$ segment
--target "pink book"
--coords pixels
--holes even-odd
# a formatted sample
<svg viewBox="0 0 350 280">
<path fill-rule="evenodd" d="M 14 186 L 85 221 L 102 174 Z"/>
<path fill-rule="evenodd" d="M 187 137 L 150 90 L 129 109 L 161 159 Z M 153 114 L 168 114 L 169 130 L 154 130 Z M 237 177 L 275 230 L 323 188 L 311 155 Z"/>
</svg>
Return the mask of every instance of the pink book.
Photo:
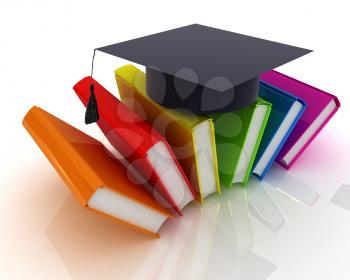
<svg viewBox="0 0 350 280">
<path fill-rule="evenodd" d="M 261 80 L 275 87 L 285 91 L 305 101 L 307 105 L 305 110 L 280 152 L 276 158 L 276 162 L 288 169 L 291 167 L 326 124 L 336 112 L 340 106 L 340 103 L 337 97 L 328 93 L 301 82 L 276 71 L 272 70 L 260 76 Z"/>
</svg>

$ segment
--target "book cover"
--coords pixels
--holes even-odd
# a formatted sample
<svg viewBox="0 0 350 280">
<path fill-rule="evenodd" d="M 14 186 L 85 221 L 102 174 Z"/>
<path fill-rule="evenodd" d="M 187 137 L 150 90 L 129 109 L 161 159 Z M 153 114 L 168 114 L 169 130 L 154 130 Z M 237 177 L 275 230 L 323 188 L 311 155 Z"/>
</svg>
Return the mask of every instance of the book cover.
<svg viewBox="0 0 350 280">
<path fill-rule="evenodd" d="M 276 161 L 285 168 L 289 169 L 302 154 L 326 124 L 334 115 L 340 107 L 340 103 L 337 97 L 331 94 L 306 84 L 276 71 L 272 70 L 260 76 L 261 80 L 275 87 L 285 91 L 305 101 L 307 106 L 304 112 L 280 152 L 276 158 Z"/>
<path fill-rule="evenodd" d="M 256 102 L 246 108 L 233 112 L 211 114 L 210 116 L 214 120 L 215 136 L 217 148 L 217 152 L 220 183 L 226 187 L 231 188 L 233 183 L 242 183 L 244 186 L 248 181 L 254 160 L 271 110 L 271 104 L 260 98 L 258 98 Z"/>
<path fill-rule="evenodd" d="M 179 162 L 190 181 L 196 192 L 201 202 L 204 197 L 214 192 L 220 191 L 220 187 L 217 166 L 217 161 L 214 130 L 213 124 L 211 120 L 203 116 L 196 115 L 188 111 L 171 109 L 166 108 L 156 103 L 149 98 L 146 93 L 146 80 L 145 73 L 141 71 L 132 65 L 127 65 L 119 68 L 115 71 L 116 79 L 122 102 L 146 120 L 162 134 L 167 140 L 171 146 Z"/>
<path fill-rule="evenodd" d="M 151 194 L 128 179 L 125 167 L 116 159 L 111 156 L 100 142 L 38 107 L 34 106 L 28 112 L 22 121 L 24 126 L 77 199 L 82 206 L 99 213 L 111 217 L 120 222 L 154 236 L 159 236 L 158 231 L 161 225 L 167 218 L 172 216 L 169 210 L 158 204 Z"/>
<path fill-rule="evenodd" d="M 301 99 L 289 94 L 288 93 L 261 81 L 259 91 L 259 96 L 272 104 L 272 106 L 269 119 L 266 126 L 264 134 L 261 141 L 253 167 L 253 172 L 259 179 L 263 179 L 277 155 L 282 148 L 285 142 L 300 118 L 306 107 L 306 103 Z"/>
<path fill-rule="evenodd" d="M 97 81 L 92 80 L 94 85 L 96 100 L 99 105 L 99 111 L 100 119 L 97 124 L 113 147 L 126 159 L 130 166 L 128 170 L 131 168 L 140 174 L 141 178 L 140 183 L 145 183 L 142 185 L 152 186 L 151 192 L 155 197 L 159 197 L 164 205 L 169 204 L 181 215 L 181 209 L 194 199 L 195 194 L 188 179 L 185 175 L 173 152 L 165 138 L 140 117 L 121 102 L 101 85 Z M 80 81 L 74 86 L 74 90 L 84 105 L 87 105 L 90 94 L 90 87 L 91 77 L 86 77 Z"/>
</svg>

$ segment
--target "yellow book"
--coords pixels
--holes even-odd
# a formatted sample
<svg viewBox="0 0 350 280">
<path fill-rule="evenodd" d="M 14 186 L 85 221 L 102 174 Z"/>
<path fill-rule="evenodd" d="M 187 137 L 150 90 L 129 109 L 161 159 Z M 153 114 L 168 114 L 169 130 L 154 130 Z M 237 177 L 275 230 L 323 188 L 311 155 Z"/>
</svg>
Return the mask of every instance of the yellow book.
<svg viewBox="0 0 350 280">
<path fill-rule="evenodd" d="M 123 103 L 147 121 L 166 138 L 184 171 L 198 195 L 200 201 L 211 193 L 220 192 L 220 185 L 219 181 L 217 160 L 214 127 L 212 120 L 204 116 L 199 116 L 187 111 L 170 109 L 160 105 L 149 98 L 146 93 L 146 74 L 132 65 L 127 65 L 115 70 L 115 75 L 121 99 Z"/>
</svg>

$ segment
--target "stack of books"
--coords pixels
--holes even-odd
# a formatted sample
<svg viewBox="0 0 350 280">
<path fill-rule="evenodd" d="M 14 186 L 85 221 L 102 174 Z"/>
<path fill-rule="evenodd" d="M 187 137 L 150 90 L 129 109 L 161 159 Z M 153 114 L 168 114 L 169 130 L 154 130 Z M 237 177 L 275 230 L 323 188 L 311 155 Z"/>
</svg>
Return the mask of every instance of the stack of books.
<svg viewBox="0 0 350 280">
<path fill-rule="evenodd" d="M 182 209 L 192 201 L 198 201 L 201 206 L 207 196 L 220 192 L 221 187 L 230 188 L 248 183 L 251 175 L 263 180 L 273 162 L 289 169 L 340 107 L 340 103 L 336 97 L 271 69 L 306 54 L 307 50 L 199 25 L 185 27 L 97 49 L 145 65 L 146 73 L 129 63 L 114 71 L 120 100 L 90 76 L 79 81 L 74 87 L 74 91 L 84 106 L 91 110 L 91 101 L 95 102 L 97 112 L 96 123 L 110 143 L 120 156 L 116 157 L 100 142 L 38 107 L 32 107 L 22 121 L 25 127 L 83 207 L 87 208 L 154 236 L 159 236 L 159 229 L 167 219 L 182 215 Z M 249 65 L 242 68 L 243 61 Z M 230 60 L 231 55 L 237 64 Z"/>
</svg>

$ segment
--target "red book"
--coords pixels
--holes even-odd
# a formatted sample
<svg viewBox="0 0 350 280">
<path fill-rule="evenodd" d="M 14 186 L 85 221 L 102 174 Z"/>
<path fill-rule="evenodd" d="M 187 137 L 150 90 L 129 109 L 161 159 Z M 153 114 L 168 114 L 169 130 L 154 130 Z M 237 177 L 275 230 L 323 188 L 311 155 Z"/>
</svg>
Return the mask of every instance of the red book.
<svg viewBox="0 0 350 280">
<path fill-rule="evenodd" d="M 93 79 L 94 89 L 99 112 L 100 119 L 97 123 L 109 142 L 126 161 L 128 171 L 132 178 L 149 189 L 157 200 L 165 206 L 171 207 L 181 215 L 181 209 L 187 204 L 195 198 L 195 193 L 165 138 L 154 129 L 145 121 L 139 116 L 129 109 L 101 85 Z M 86 77 L 80 81 L 74 86 L 74 90 L 84 105 L 87 105 L 90 95 L 90 77 Z"/>
</svg>

